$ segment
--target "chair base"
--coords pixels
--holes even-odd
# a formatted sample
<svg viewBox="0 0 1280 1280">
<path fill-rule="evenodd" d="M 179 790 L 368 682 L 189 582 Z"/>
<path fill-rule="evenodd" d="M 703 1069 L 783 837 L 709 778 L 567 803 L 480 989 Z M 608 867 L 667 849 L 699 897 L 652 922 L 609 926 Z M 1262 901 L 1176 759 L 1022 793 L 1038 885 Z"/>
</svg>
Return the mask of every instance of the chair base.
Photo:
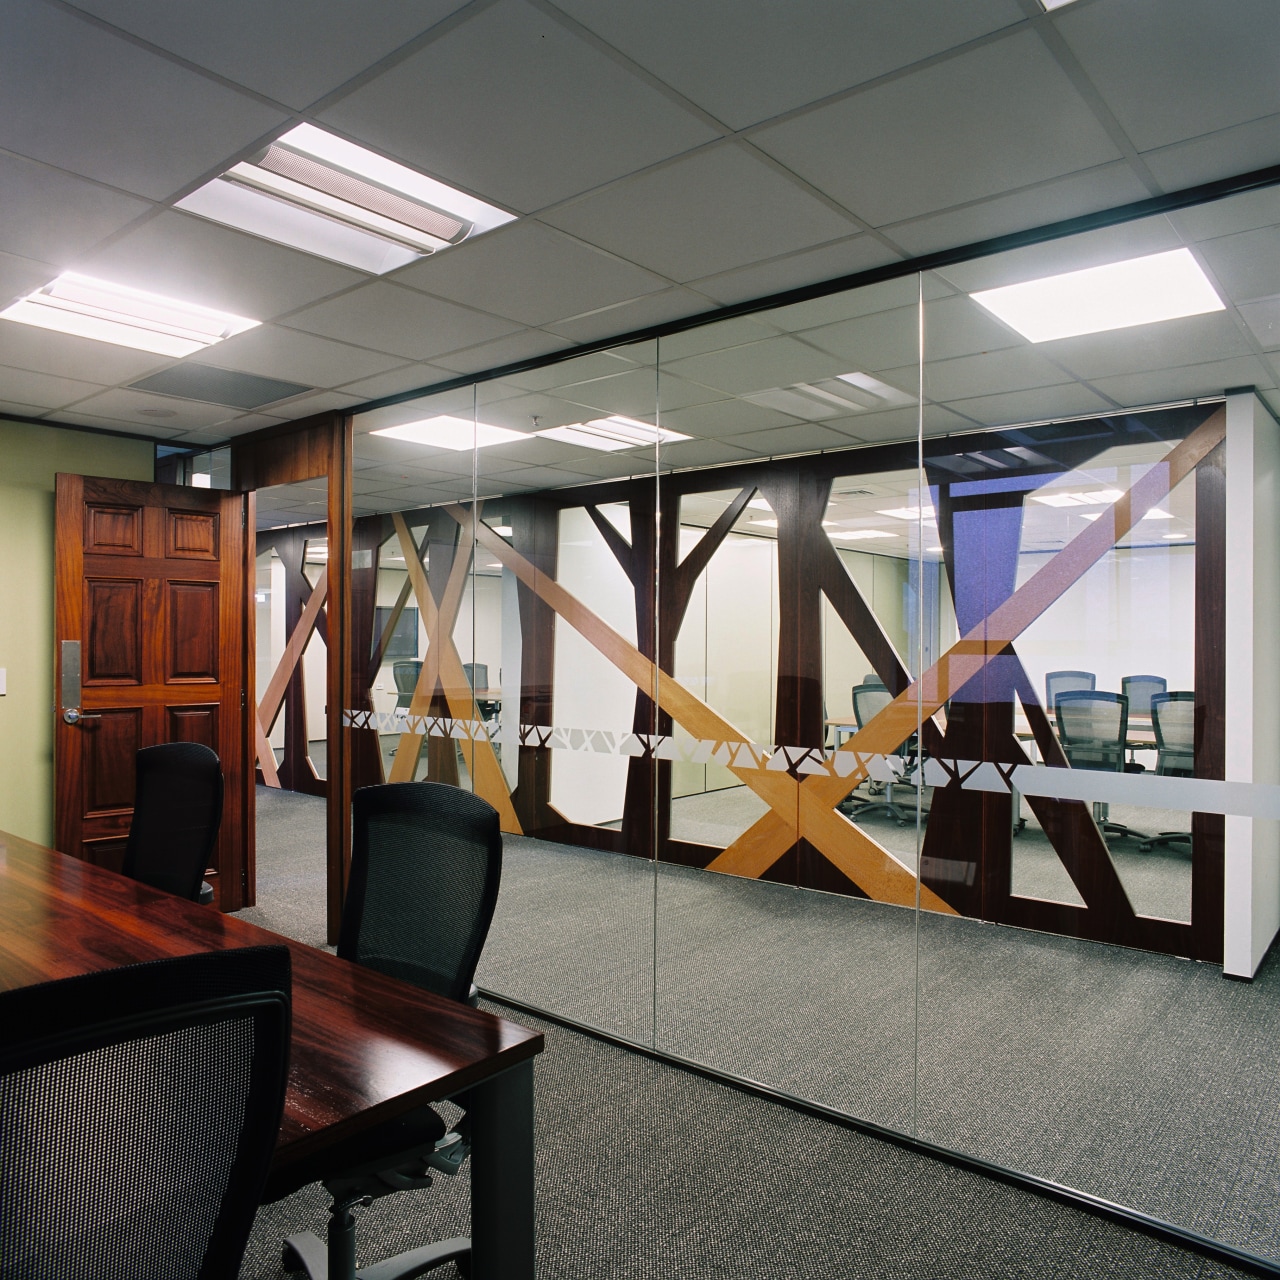
<svg viewBox="0 0 1280 1280">
<path fill-rule="evenodd" d="M 283 1245 L 283 1263 L 285 1271 L 304 1271 L 309 1280 L 409 1280 L 453 1260 L 464 1277 L 470 1274 L 471 1240 L 463 1236 L 414 1249 L 358 1270 L 354 1269 L 353 1249 L 348 1257 L 345 1239 L 334 1240 L 335 1218 L 330 1225 L 330 1239 L 328 1247 L 312 1232 L 290 1235 Z M 338 1270 L 332 1266 L 335 1243 L 339 1251 Z M 339 1226 L 338 1231 L 342 1237 L 343 1229 Z"/>
<path fill-rule="evenodd" d="M 1170 832 L 1161 832 L 1154 836 L 1144 839 L 1139 847 L 1140 851 L 1147 852 L 1159 845 L 1171 845 L 1177 843 L 1183 843 L 1190 847 L 1192 843 L 1192 834 L 1188 832 L 1168 831 Z"/>
</svg>

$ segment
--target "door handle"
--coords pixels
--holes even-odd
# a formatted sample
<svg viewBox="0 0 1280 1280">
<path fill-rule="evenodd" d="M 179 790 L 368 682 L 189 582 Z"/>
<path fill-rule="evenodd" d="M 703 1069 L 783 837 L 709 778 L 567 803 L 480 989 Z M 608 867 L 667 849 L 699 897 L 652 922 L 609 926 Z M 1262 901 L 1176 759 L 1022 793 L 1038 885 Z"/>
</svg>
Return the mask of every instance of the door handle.
<svg viewBox="0 0 1280 1280">
<path fill-rule="evenodd" d="M 99 714 L 89 714 L 81 712 L 78 707 L 70 707 L 63 711 L 62 716 L 65 723 L 73 726 L 86 720 L 98 720 L 104 717 Z"/>
</svg>

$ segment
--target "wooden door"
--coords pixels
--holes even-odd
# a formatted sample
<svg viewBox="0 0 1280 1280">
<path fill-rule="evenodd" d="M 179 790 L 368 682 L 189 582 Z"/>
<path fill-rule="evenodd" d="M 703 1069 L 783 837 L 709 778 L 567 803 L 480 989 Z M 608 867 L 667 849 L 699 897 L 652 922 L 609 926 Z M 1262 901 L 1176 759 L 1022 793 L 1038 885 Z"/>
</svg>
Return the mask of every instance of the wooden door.
<svg viewBox="0 0 1280 1280">
<path fill-rule="evenodd" d="M 132 815 L 136 750 L 167 741 L 200 741 L 220 756 L 225 781 L 223 817 L 213 865 L 206 874 L 222 910 L 235 910 L 246 903 L 246 851 L 252 840 L 251 792 L 245 783 L 247 762 L 245 495 L 185 487 L 59 474 L 56 479 L 56 844 L 61 851 L 118 871 Z"/>
</svg>

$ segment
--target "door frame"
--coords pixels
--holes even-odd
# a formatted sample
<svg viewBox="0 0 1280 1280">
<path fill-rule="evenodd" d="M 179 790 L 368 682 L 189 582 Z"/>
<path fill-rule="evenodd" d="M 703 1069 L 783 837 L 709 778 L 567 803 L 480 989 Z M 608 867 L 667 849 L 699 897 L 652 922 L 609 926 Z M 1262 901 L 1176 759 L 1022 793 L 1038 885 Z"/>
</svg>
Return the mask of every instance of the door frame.
<svg viewBox="0 0 1280 1280">
<path fill-rule="evenodd" d="M 245 581 L 251 604 L 256 565 L 256 489 L 327 478 L 327 532 L 330 572 L 326 605 L 329 638 L 326 671 L 326 771 L 327 793 L 326 836 L 326 931 L 329 944 L 337 942 L 350 862 L 350 774 L 342 712 L 350 705 L 352 660 L 348 621 L 350 575 L 352 418 L 336 411 L 270 427 L 231 441 L 231 489 L 245 493 L 248 525 L 245 541 Z M 245 859 L 248 906 L 256 900 L 256 828 L 252 806 L 248 806 L 250 827 Z M 246 612 L 246 690 L 256 690 L 256 649 L 247 641 L 252 612 Z M 254 794 L 255 752 L 246 754 L 248 795 Z"/>
</svg>

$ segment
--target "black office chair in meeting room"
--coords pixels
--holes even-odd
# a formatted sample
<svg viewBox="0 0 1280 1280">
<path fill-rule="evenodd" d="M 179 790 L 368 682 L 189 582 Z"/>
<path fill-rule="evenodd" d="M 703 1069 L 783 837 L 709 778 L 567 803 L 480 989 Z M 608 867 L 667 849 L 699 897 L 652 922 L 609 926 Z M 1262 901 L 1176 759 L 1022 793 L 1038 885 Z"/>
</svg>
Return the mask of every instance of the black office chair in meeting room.
<svg viewBox="0 0 1280 1280">
<path fill-rule="evenodd" d="M 1145 717 L 1151 715 L 1151 701 L 1154 695 L 1164 693 L 1167 688 L 1167 682 L 1165 678 L 1153 675 L 1133 675 L 1121 677 L 1121 691 L 1129 700 L 1129 715 L 1131 724 L 1135 717 Z M 1130 744 L 1129 767 L 1132 771 L 1139 772 L 1143 770 L 1143 765 L 1136 763 L 1135 748 Z"/>
<path fill-rule="evenodd" d="M 1064 692 L 1075 691 L 1090 691 L 1096 689 L 1096 674 L 1089 672 L 1074 670 L 1060 670 L 1046 673 L 1045 681 L 1046 691 L 1046 710 L 1052 714 L 1056 707 L 1057 695 Z"/>
<path fill-rule="evenodd" d="M 495 909 L 501 875 L 502 841 L 497 810 L 472 793 L 437 782 L 387 784 L 360 789 L 352 799 L 352 867 L 337 950 L 339 956 L 453 1000 L 475 1003 L 474 974 Z M 312 1182 L 322 1181 L 332 1198 L 327 1247 L 312 1232 L 290 1236 L 285 1244 L 285 1267 L 305 1270 L 312 1280 L 351 1280 L 354 1275 L 355 1206 L 399 1190 L 431 1186 L 431 1172 L 456 1173 L 468 1151 L 466 1114 L 451 1132 L 434 1109 L 427 1107 L 366 1132 L 292 1175 L 287 1184 L 268 1184 L 267 1199 L 274 1200 Z M 457 1238 L 412 1250 L 375 1265 L 377 1280 L 402 1280 L 454 1259 L 463 1269 L 469 1264 L 470 1240 Z M 465 1109 L 466 1097 L 453 1099 Z"/>
<path fill-rule="evenodd" d="M 885 812 L 902 826 L 915 820 L 914 804 L 908 810 L 895 802 L 893 791 L 895 785 L 913 786 L 916 756 L 916 737 L 914 734 L 893 753 L 906 762 L 906 767 L 899 783 L 872 784 L 869 788 L 876 797 L 876 785 L 884 787 L 878 798 L 868 799 L 853 794 L 841 809 L 849 816 L 856 818 L 864 814 L 878 810 Z M 855 721 L 859 731 L 893 701 L 893 696 L 884 684 L 877 680 L 853 686 L 851 693 Z"/>
<path fill-rule="evenodd" d="M 1059 740 L 1071 768 L 1120 773 L 1124 771 L 1128 716 L 1128 699 L 1122 694 L 1103 691 L 1078 689 L 1058 692 L 1054 701 Z M 1104 835 L 1145 839 L 1141 834 L 1109 819 L 1109 807 L 1106 802 L 1094 801 L 1093 816 Z"/>
<path fill-rule="evenodd" d="M 174 742 L 143 748 L 137 752 L 134 807 L 122 870 L 130 878 L 188 899 L 206 904 L 213 902 L 214 890 L 202 877 L 209 865 L 220 826 L 223 802 L 223 777 L 218 755 L 206 745 L 192 742 Z"/>
<path fill-rule="evenodd" d="M 408 709 L 423 665 L 420 660 L 401 660 L 393 663 L 393 674 L 397 691 L 395 710 Z"/>
<path fill-rule="evenodd" d="M 1190 690 L 1155 694 L 1151 700 L 1151 712 L 1157 751 L 1156 773 L 1163 776 L 1194 777 L 1195 696 Z M 1164 831 L 1145 840 L 1140 847 L 1144 852 L 1158 845 L 1179 843 L 1192 844 L 1192 833 L 1188 831 Z"/>
<path fill-rule="evenodd" d="M 285 946 L 198 953 L 29 986 L 0 994 L 0 1188 L 0 1275 L 7 1280 L 203 1280 L 237 1275 L 275 1146 L 285 1094 L 290 1038 L 290 959 Z"/>
<path fill-rule="evenodd" d="M 477 690 L 486 691 L 489 687 L 488 668 L 486 663 L 464 663 L 463 669 L 473 693 Z M 501 701 L 489 698 L 476 698 L 476 705 L 482 721 L 488 726 L 492 726 L 501 707 Z"/>
</svg>

